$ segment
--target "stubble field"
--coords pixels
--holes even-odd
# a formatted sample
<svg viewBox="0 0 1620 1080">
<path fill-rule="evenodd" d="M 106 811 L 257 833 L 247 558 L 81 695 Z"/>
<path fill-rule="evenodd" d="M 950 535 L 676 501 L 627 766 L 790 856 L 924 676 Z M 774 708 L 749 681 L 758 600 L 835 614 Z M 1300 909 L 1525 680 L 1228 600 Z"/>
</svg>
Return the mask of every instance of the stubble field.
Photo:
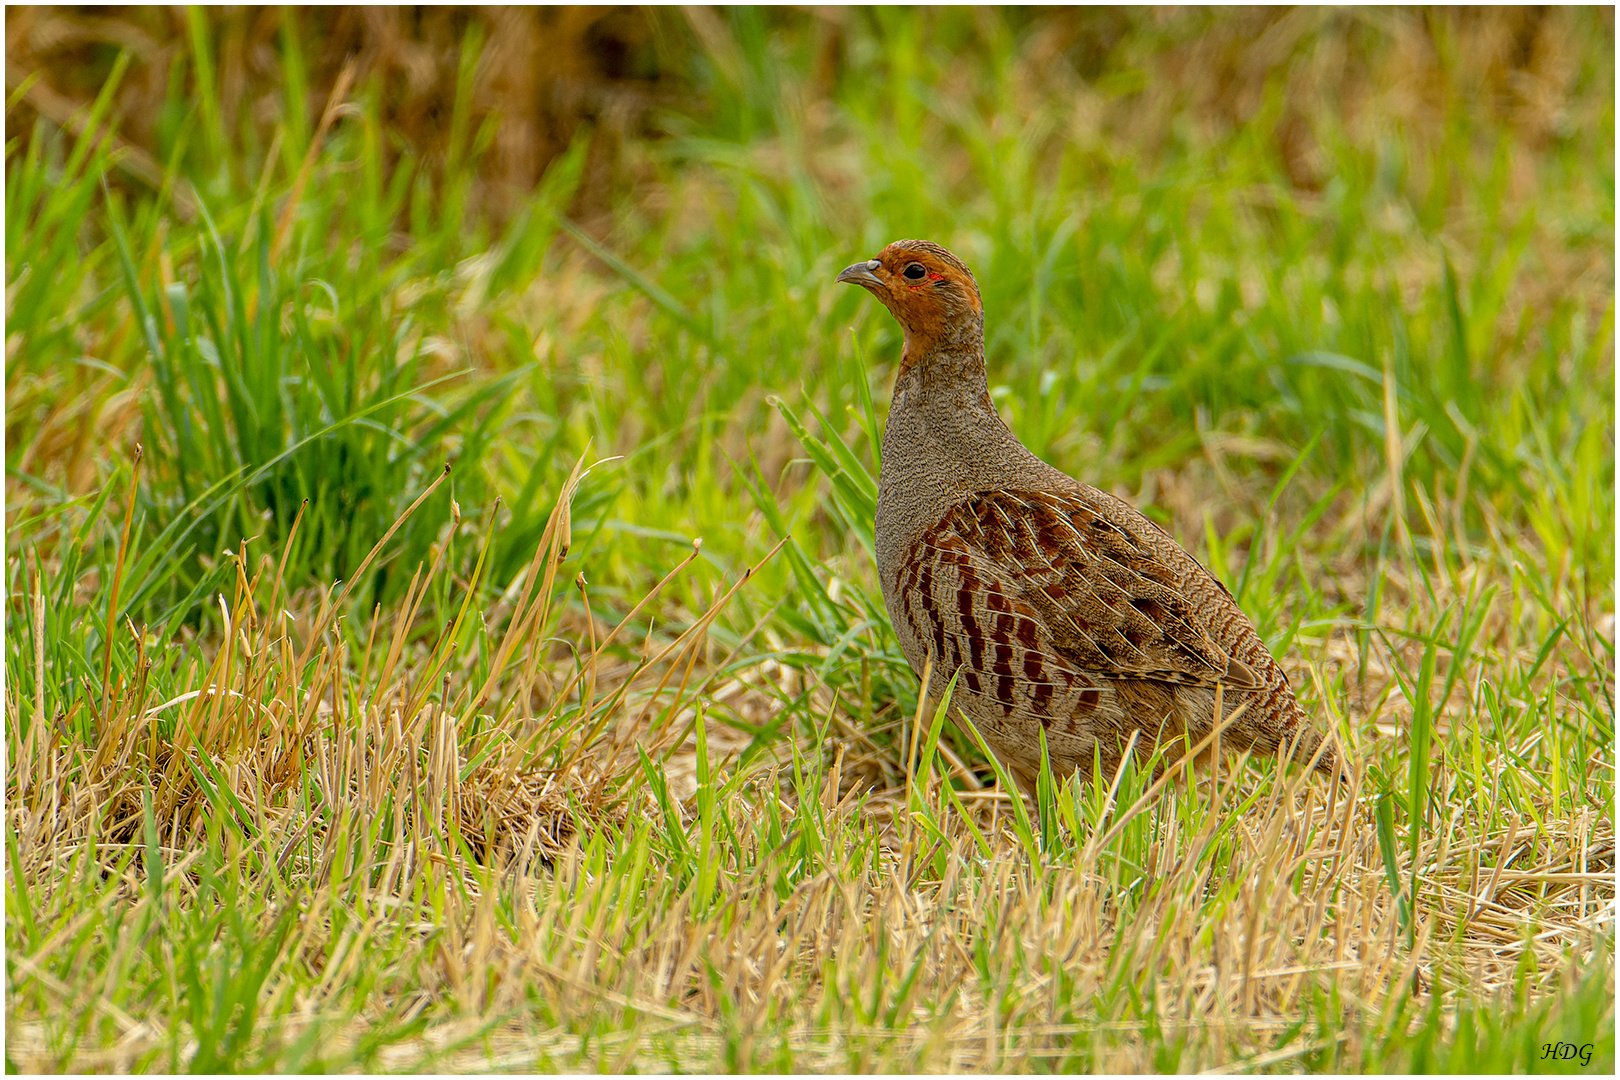
<svg viewBox="0 0 1620 1080">
<path fill-rule="evenodd" d="M 1421 12 L 658 12 L 625 65 L 651 72 L 547 150 L 493 100 L 542 39 L 474 14 L 437 25 L 444 108 L 413 115 L 380 70 L 326 55 L 306 13 L 92 16 L 8 13 L 6 188 L 6 1058 L 21 1070 L 1614 1071 L 1614 41 L 1612 12 Z M 871 556 L 877 448 L 899 329 L 836 272 L 902 235 L 941 241 L 972 265 L 983 292 L 993 400 L 1036 454 L 1142 507 L 1226 581 L 1353 767 L 1348 785 L 1237 757 L 1206 773 L 1063 785 L 1032 805 L 1010 795 L 969 730 L 918 692 L 884 615 Z M 66 43 L 78 81 L 28 77 Z M 537 185 L 504 183 L 526 152 L 547 163 Z"/>
</svg>

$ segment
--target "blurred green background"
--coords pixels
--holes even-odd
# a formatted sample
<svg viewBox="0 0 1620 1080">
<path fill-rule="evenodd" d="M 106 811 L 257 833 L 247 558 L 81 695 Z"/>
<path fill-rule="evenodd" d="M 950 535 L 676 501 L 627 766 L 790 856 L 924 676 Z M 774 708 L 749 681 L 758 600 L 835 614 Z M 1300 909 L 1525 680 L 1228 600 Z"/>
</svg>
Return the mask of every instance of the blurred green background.
<svg viewBox="0 0 1620 1080">
<path fill-rule="evenodd" d="M 1241 589 L 1263 538 L 1270 579 L 1244 601 L 1275 645 L 1310 620 L 1377 619 L 1383 579 L 1366 571 L 1397 542 L 1438 565 L 1522 537 L 1558 597 L 1595 614 L 1612 610 L 1613 20 L 1610 9 L 349 9 L 14 9 L 7 18 L 7 531 L 48 553 L 77 538 L 84 568 L 110 564 L 119 522 L 91 527 L 142 442 L 136 545 L 117 613 L 173 631 L 208 626 L 226 549 L 278 556 L 303 499 L 310 500 L 288 566 L 300 585 L 344 579 L 448 459 L 453 477 L 392 539 L 356 599 L 390 601 L 434 550 L 469 570 L 493 519 L 492 579 L 504 587 L 529 559 L 555 492 L 577 456 L 602 457 L 576 503 L 574 563 L 606 604 L 625 610 L 701 535 L 707 570 L 674 585 L 670 614 L 696 611 L 788 529 L 822 578 L 872 583 L 858 525 L 821 483 L 773 397 L 876 472 L 859 405 L 863 383 L 882 412 L 900 341 L 885 312 L 831 280 L 839 268 L 904 235 L 944 242 L 973 266 L 984 293 L 993 396 L 1014 430 L 1058 467 L 1140 503 Z M 721 621 L 733 638 L 779 601 L 788 636 L 827 637 L 779 558 Z"/>
</svg>

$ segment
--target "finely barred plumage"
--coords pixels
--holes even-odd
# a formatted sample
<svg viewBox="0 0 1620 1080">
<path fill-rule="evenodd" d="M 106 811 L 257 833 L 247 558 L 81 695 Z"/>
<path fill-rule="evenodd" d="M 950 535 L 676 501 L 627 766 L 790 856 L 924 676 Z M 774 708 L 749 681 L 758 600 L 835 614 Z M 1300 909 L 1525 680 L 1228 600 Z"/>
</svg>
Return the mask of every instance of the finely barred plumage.
<svg viewBox="0 0 1620 1080">
<path fill-rule="evenodd" d="M 1161 739 L 1189 734 L 1194 744 L 1213 728 L 1217 688 L 1230 723 L 1222 738 L 1227 747 L 1274 753 L 1288 740 L 1306 761 L 1321 747 L 1316 767 L 1331 774 L 1339 767 L 1332 747 L 1310 728 L 1280 667 L 1226 589 L 1162 530 L 1126 503 L 1071 479 L 1034 457 L 1006 427 L 989 400 L 983 353 L 982 308 L 973 275 L 951 252 L 924 241 L 898 241 L 873 260 L 846 268 L 838 280 L 862 285 L 883 301 L 905 330 L 905 346 L 884 441 L 877 518 L 877 548 L 884 596 L 903 650 L 919 675 L 932 656 L 931 694 L 941 694 L 953 673 L 960 672 L 954 698 L 1021 784 L 1033 791 L 1043 727 L 1054 768 L 1065 774 L 1099 759 L 1111 772 L 1134 730 L 1143 756 Z"/>
</svg>

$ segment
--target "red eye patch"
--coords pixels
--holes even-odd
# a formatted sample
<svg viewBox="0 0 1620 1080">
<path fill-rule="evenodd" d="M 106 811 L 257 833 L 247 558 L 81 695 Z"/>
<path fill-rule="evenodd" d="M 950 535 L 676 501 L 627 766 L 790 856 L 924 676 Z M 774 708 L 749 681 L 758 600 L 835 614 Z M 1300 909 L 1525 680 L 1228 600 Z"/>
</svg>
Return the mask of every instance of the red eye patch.
<svg viewBox="0 0 1620 1080">
<path fill-rule="evenodd" d="M 930 272 L 927 279 L 933 282 L 938 282 L 946 280 L 945 276 L 940 274 Z"/>
</svg>

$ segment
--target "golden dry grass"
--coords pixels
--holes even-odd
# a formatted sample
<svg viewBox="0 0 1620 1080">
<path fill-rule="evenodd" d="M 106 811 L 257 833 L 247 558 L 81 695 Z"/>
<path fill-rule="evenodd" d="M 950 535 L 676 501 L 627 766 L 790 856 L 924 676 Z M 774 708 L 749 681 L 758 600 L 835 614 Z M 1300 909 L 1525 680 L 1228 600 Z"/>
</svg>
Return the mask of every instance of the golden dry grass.
<svg viewBox="0 0 1620 1080">
<path fill-rule="evenodd" d="M 380 1051 L 380 1068 L 544 1068 L 594 1055 L 605 1066 L 972 1070 L 1039 1068 L 1048 1058 L 1103 1071 L 1365 1060 L 1414 986 L 1418 1002 L 1556 997 L 1601 942 L 1614 902 L 1612 824 L 1591 809 L 1570 815 L 1558 785 L 1611 782 L 1600 759 L 1583 778 L 1527 770 L 1546 731 L 1519 745 L 1486 745 L 1483 771 L 1517 788 L 1443 799 L 1415 859 L 1421 899 L 1411 942 L 1380 849 L 1374 801 L 1360 772 L 1349 787 L 1227 763 L 1212 775 L 1108 791 L 1073 789 L 1057 805 L 1066 839 L 1044 857 L 1021 837 L 1009 797 L 945 758 L 917 775 L 917 750 L 860 737 L 860 705 L 811 692 L 810 713 L 836 722 L 824 741 L 734 769 L 744 743 L 716 714 L 778 711 L 803 688 L 797 673 L 767 662 L 737 673 L 709 659 L 703 631 L 726 600 L 629 666 L 606 661 L 609 625 L 561 612 L 570 585 L 549 574 L 568 545 L 567 487 L 528 572 L 506 590 L 507 618 L 490 636 L 494 674 L 480 681 L 445 645 L 405 644 L 411 609 L 443 567 L 431 567 L 395 615 L 367 628 L 380 669 L 357 663 L 331 631 L 332 599 L 306 597 L 292 616 L 270 559 L 241 570 L 212 666 L 191 668 L 185 694 L 153 703 L 140 685 L 117 685 L 89 744 L 47 723 L 48 743 L 12 742 L 13 880 L 35 881 L 34 920 L 79 902 L 85 876 L 104 877 L 99 896 L 18 963 L 25 978 L 116 904 L 135 922 L 154 899 L 130 851 L 161 860 L 166 904 L 214 906 L 223 876 L 262 896 L 261 921 L 299 898 L 265 993 L 300 1000 L 277 1037 L 288 1043 L 322 1015 L 321 995 L 384 955 L 377 1005 L 321 1028 L 323 1053 L 340 1059 L 386 1008 L 392 1022 L 441 1001 L 458 1017 Z M 1399 715 L 1401 653 L 1373 645 L 1338 730 L 1396 735 L 1364 720 Z M 174 1039 L 174 1032 L 114 1014 L 117 1044 L 77 1063 L 122 1072 Z M 1356 666 L 1353 644 L 1333 634 L 1303 648 L 1291 674 L 1318 694 Z M 1477 721 L 1446 722 L 1457 701 L 1437 701 L 1436 733 L 1461 747 L 1436 764 L 1435 791 L 1462 791 L 1453 763 L 1481 752 Z M 1513 609 L 1499 604 L 1474 645 L 1499 666 L 1528 662 Z M 12 1024 L 7 1053 L 26 1070 L 52 1061 L 37 1021 Z M 634 747 L 663 760 L 669 798 L 650 794 Z M 217 844 L 226 862 L 204 873 L 198 863 Z M 1304 1026 L 1311 1032 L 1274 1051 L 1279 1033 Z M 1404 882 L 1414 869 L 1403 847 L 1394 870 Z M 703 851 L 667 846 L 687 834 Z"/>
<path fill-rule="evenodd" d="M 627 530 L 596 548 L 606 586 L 560 573 L 576 482 L 542 470 L 551 523 L 515 574 L 492 581 L 484 543 L 504 517 L 433 522 L 438 541 L 401 598 L 370 614 L 283 574 L 282 554 L 258 539 L 216 559 L 234 575 L 172 642 L 131 623 L 77 639 L 59 623 L 117 609 L 124 517 L 75 531 L 84 506 L 118 478 L 108 505 L 141 518 L 108 449 L 148 439 L 153 376 L 130 304 L 107 305 L 75 329 L 75 347 L 120 369 L 42 361 L 36 341 L 8 335 L 8 508 L 11 665 L 7 683 L 8 1060 L 23 1069 L 364 1068 L 1327 1070 L 1536 1067 L 1530 1041 L 1612 1034 L 1613 840 L 1613 590 L 1591 555 L 1612 523 L 1612 431 L 1570 437 L 1585 415 L 1540 384 L 1612 373 L 1613 245 L 1578 232 L 1609 171 L 1559 172 L 1539 152 L 1613 112 L 1579 83 L 1593 50 L 1573 40 L 1579 12 L 1300 11 L 1041 16 L 1012 45 L 995 19 L 944 61 L 933 111 L 901 99 L 984 254 L 1018 238 L 993 233 L 985 153 L 1038 199 L 1061 184 L 1099 230 L 1146 211 L 1151 193 L 1074 182 L 1068 151 L 1152 161 L 1250 129 L 1288 181 L 1172 201 L 1189 222 L 1234 215 L 1234 250 L 1175 248 L 1151 265 L 1143 288 L 1210 310 L 1230 282 L 1247 317 L 1271 303 L 1297 315 L 1330 294 L 1419 313 L 1438 293 L 1442 251 L 1464 283 L 1490 277 L 1499 233 L 1545 203 L 1528 231 L 1535 272 L 1513 269 L 1493 318 L 1467 327 L 1476 379 L 1570 414 L 1512 417 L 1529 497 L 1485 467 L 1495 432 L 1476 428 L 1461 462 L 1437 460 L 1385 360 L 1382 442 L 1351 442 L 1338 474 L 1307 466 L 1275 502 L 1273 483 L 1301 449 L 1252 410 L 1182 417 L 1196 442 L 1167 461 L 1149 454 L 1163 411 L 1103 431 L 1077 421 L 1048 447 L 1066 466 L 1148 506 L 1230 580 L 1246 576 L 1309 710 L 1348 745 L 1356 772 L 1348 787 L 1229 758 L 1212 775 L 1071 789 L 1045 807 L 1013 802 L 959 731 L 924 753 L 932 710 L 881 690 L 882 630 L 850 632 L 870 671 L 774 617 L 805 602 L 763 508 L 751 509 L 726 463 L 758 456 L 758 481 L 808 548 L 842 629 L 861 625 L 872 566 L 801 466 L 805 448 L 763 399 L 841 367 L 849 321 L 870 339 L 872 318 L 787 272 L 794 244 L 764 225 L 740 277 L 771 266 L 775 291 L 680 295 L 732 313 L 726 355 L 675 353 L 690 330 L 567 239 L 524 284 L 493 300 L 480 283 L 496 257 L 485 251 L 395 284 L 393 311 L 452 310 L 418 335 L 424 381 L 460 368 L 503 369 L 503 317 L 521 324 L 558 420 L 635 459 L 633 518 L 643 527 L 736 529 L 725 559 L 648 558 Z M 817 67 L 782 88 L 785 135 L 667 169 L 656 141 L 617 146 L 630 208 L 589 222 L 639 266 L 717 267 L 741 189 L 809 186 L 826 222 L 865 221 L 873 138 L 829 97 L 849 50 L 870 46 L 844 12 L 810 14 Z M 1415 199 L 1389 199 L 1376 222 L 1390 250 L 1340 266 L 1315 248 L 1274 287 L 1259 225 L 1296 214 L 1328 231 L 1337 138 L 1361 146 L 1399 138 Z M 377 29 L 384 83 L 420 67 L 422 94 L 403 103 L 430 136 L 454 93 L 460 16 L 432 12 L 421 42 Z M 273 102 L 276 86 L 252 55 L 277 33 L 273 14 L 225 13 L 219 81 L 242 101 Z M 8 48 L 89 47 L 139 19 L 44 11 L 8 22 Z M 1483 116 L 1509 147 L 1494 206 L 1440 175 L 1447 154 L 1477 167 L 1495 152 L 1457 118 Z M 722 87 L 756 78 L 726 19 L 700 10 L 684 17 Z M 116 672 L 55 715 L 18 683 L 60 691 L 66 642 L 96 641 L 87 669 Z M 161 219 L 134 253 L 141 279 L 184 288 L 197 274 Z M 489 203 L 551 144 L 520 123 L 481 179 Z M 1043 325 L 1033 363 L 1102 350 Z M 954 126 L 983 105 L 993 140 L 967 147 Z M 1001 49 L 1018 56 L 989 105 L 982 71 Z M 176 40 L 132 45 L 154 72 L 185 50 Z M 811 259 L 837 264 L 853 237 L 815 234 Z M 479 93 L 514 64 L 515 48 L 474 71 Z M 342 66 L 328 55 L 310 81 L 318 105 Z M 1041 419 L 1013 370 L 1015 421 Z M 132 103 L 164 92 L 147 71 L 131 83 Z M 714 423 L 669 422 L 664 398 Z M 310 199 L 352 175 L 320 171 Z M 8 251 L 8 317 L 22 278 Z M 1004 369 L 1031 362 L 1003 343 Z"/>
</svg>

